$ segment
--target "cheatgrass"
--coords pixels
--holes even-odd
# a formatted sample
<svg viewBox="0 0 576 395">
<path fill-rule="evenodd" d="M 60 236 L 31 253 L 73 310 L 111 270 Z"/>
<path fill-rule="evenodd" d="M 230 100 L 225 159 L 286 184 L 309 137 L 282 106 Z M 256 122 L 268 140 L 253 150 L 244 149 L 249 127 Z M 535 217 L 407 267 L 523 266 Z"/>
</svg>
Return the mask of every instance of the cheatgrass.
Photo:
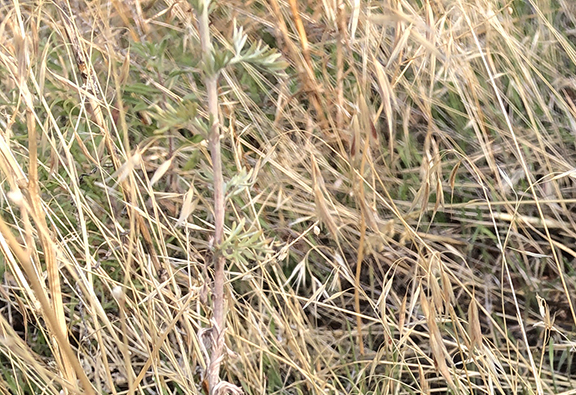
<svg viewBox="0 0 576 395">
<path fill-rule="evenodd" d="M 211 292 L 214 255 L 226 258 L 226 352 L 220 376 L 249 394 L 569 394 L 575 392 L 576 300 L 576 219 L 576 51 L 576 9 L 570 1 L 419 0 L 379 1 L 212 1 L 209 11 L 213 57 L 202 51 L 197 16 L 205 2 L 143 1 L 0 2 L 0 390 L 3 394 L 78 393 L 137 394 L 203 394 L 211 354 L 209 336 L 214 298 Z M 204 77 L 218 72 L 218 105 L 225 198 L 225 229 L 222 244 L 214 244 L 214 170 L 208 140 L 211 122 Z"/>
</svg>

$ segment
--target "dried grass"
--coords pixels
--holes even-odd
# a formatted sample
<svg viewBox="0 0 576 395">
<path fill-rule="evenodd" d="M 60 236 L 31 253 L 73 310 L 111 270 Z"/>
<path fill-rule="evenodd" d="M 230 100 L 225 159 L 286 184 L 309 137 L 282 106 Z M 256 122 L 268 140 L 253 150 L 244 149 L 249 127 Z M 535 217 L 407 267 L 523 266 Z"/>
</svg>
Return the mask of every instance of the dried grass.
<svg viewBox="0 0 576 395">
<path fill-rule="evenodd" d="M 243 26 L 251 42 L 264 41 L 281 52 L 289 65 L 285 73 L 267 71 L 248 64 L 224 69 L 217 90 L 226 204 L 221 250 L 226 262 L 226 352 L 222 360 L 222 378 L 241 387 L 246 394 L 493 393 L 574 394 L 575 295 L 574 244 L 576 96 L 573 6 L 566 1 L 503 2 L 492 0 L 345 2 L 290 2 L 216 2 L 209 18 L 215 46 L 230 49 L 234 26 Z M 201 77 L 201 46 L 197 22 L 187 2 L 138 1 L 132 2 L 0 2 L 0 169 L 2 213 L 0 223 L 0 392 L 7 393 L 205 394 L 205 373 L 211 362 L 213 257 L 215 221 L 213 161 L 201 128 L 210 122 L 205 82 Z M 225 383 L 211 392 L 237 391 Z"/>
</svg>

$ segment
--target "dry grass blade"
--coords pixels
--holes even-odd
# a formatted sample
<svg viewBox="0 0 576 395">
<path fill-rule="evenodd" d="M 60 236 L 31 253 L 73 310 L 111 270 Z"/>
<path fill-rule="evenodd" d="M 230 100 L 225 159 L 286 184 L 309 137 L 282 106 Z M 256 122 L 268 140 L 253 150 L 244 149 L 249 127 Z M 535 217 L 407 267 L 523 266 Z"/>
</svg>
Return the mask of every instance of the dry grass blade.
<svg viewBox="0 0 576 395">
<path fill-rule="evenodd" d="M 62 344 L 63 335 L 67 333 L 67 326 L 64 311 L 58 262 L 56 258 L 56 253 L 47 224 L 42 200 L 40 194 L 38 176 L 38 144 L 37 125 L 34 113 L 34 99 L 27 83 L 30 64 L 30 56 L 29 43 L 26 39 L 26 34 L 23 29 L 23 24 L 21 18 L 18 22 L 20 29 L 14 31 L 15 35 L 15 55 L 18 60 L 18 68 L 16 72 L 19 77 L 19 84 L 22 100 L 25 104 L 26 122 L 28 137 L 29 164 L 27 185 L 21 183 L 19 186 L 27 200 L 31 217 L 35 223 L 41 243 L 48 278 L 50 301 L 53 312 L 52 331 L 57 332 L 54 347 L 57 351 L 58 362 L 62 369 L 65 378 L 72 383 L 76 383 L 76 374 L 73 363 L 70 359 L 70 350 L 68 344 Z M 29 242 L 33 240 L 33 235 L 28 234 L 28 255 L 33 257 L 34 244 Z M 91 392 L 86 376 L 82 374 L 81 381 L 87 392 Z M 37 276 L 32 270 L 32 261 L 29 261 L 26 269 L 28 276 Z M 44 292 L 37 283 L 34 292 Z M 27 232 L 33 231 L 29 225 Z M 46 303 L 43 307 L 49 307 Z M 12 248 L 16 248 L 13 243 Z"/>
<path fill-rule="evenodd" d="M 33 262 L 30 260 L 30 256 L 19 244 L 4 221 L 0 218 L 0 233 L 12 251 L 16 256 L 25 272 L 35 296 L 38 300 L 42 310 L 44 319 L 48 322 L 51 332 L 55 338 L 58 349 L 62 354 L 62 357 L 73 370 L 82 384 L 83 390 L 89 395 L 95 393 L 89 380 L 84 372 L 69 343 L 67 335 L 66 327 L 62 328 L 61 324 L 37 275 L 38 270 L 34 266 Z M 66 372 L 66 365 L 63 365 L 63 372 Z"/>
<path fill-rule="evenodd" d="M 338 237 L 338 228 L 331 211 L 328 206 L 323 190 L 324 183 L 315 158 L 313 154 L 310 155 L 312 167 L 314 199 L 316 206 L 316 211 L 319 219 L 329 230 L 332 236 L 336 238 Z"/>
<path fill-rule="evenodd" d="M 470 350 L 478 350 L 482 349 L 482 345 L 483 339 L 478 309 L 476 302 L 475 296 L 473 293 L 468 309 L 468 325 L 470 341 L 471 345 Z"/>
<path fill-rule="evenodd" d="M 452 390 L 456 391 L 458 390 L 453 380 L 447 364 L 446 359 L 449 356 L 437 323 L 437 312 L 435 303 L 430 303 L 427 299 L 425 292 L 420 292 L 420 301 L 426 321 L 428 326 L 430 346 L 436 368 L 448 383 Z"/>
</svg>

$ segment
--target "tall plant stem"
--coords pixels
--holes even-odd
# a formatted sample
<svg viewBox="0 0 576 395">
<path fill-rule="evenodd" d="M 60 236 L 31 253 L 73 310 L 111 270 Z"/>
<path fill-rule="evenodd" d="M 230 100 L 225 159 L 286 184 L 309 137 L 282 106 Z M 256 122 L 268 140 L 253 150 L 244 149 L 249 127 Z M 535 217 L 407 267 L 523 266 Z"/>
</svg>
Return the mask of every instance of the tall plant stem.
<svg viewBox="0 0 576 395">
<path fill-rule="evenodd" d="M 218 250 L 223 238 L 225 203 L 224 199 L 219 117 L 218 112 L 218 73 L 214 71 L 207 71 L 204 81 L 206 86 L 210 127 L 209 144 L 213 169 L 214 191 L 214 219 L 215 223 L 214 244 L 215 249 L 214 262 L 213 307 L 213 336 L 212 353 L 207 371 L 207 377 L 210 394 L 214 393 L 216 387 L 220 380 L 219 375 L 221 361 L 225 349 L 224 338 L 225 322 L 224 289 L 225 275 L 224 271 L 225 259 Z M 198 18 L 199 31 L 204 60 L 209 62 L 213 55 L 213 49 L 209 27 L 209 1 L 203 1 Z"/>
</svg>

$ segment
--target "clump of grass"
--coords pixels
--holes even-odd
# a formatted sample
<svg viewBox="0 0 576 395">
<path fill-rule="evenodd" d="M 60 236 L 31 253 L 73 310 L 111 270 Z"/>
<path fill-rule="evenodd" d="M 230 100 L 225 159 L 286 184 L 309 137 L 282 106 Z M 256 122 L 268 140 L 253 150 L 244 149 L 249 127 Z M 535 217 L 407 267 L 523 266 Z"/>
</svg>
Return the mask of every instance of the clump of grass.
<svg viewBox="0 0 576 395">
<path fill-rule="evenodd" d="M 0 324 L 0 389 L 4 393 L 174 393 L 191 394 L 228 392 L 261 393 L 569 393 L 574 387 L 572 351 L 575 331 L 573 249 L 574 92 L 573 11 L 566 2 L 503 3 L 495 0 L 428 2 L 270 2 L 144 2 L 8 3 L 0 5 L 0 127 L 0 169 L 2 178 Z"/>
</svg>

